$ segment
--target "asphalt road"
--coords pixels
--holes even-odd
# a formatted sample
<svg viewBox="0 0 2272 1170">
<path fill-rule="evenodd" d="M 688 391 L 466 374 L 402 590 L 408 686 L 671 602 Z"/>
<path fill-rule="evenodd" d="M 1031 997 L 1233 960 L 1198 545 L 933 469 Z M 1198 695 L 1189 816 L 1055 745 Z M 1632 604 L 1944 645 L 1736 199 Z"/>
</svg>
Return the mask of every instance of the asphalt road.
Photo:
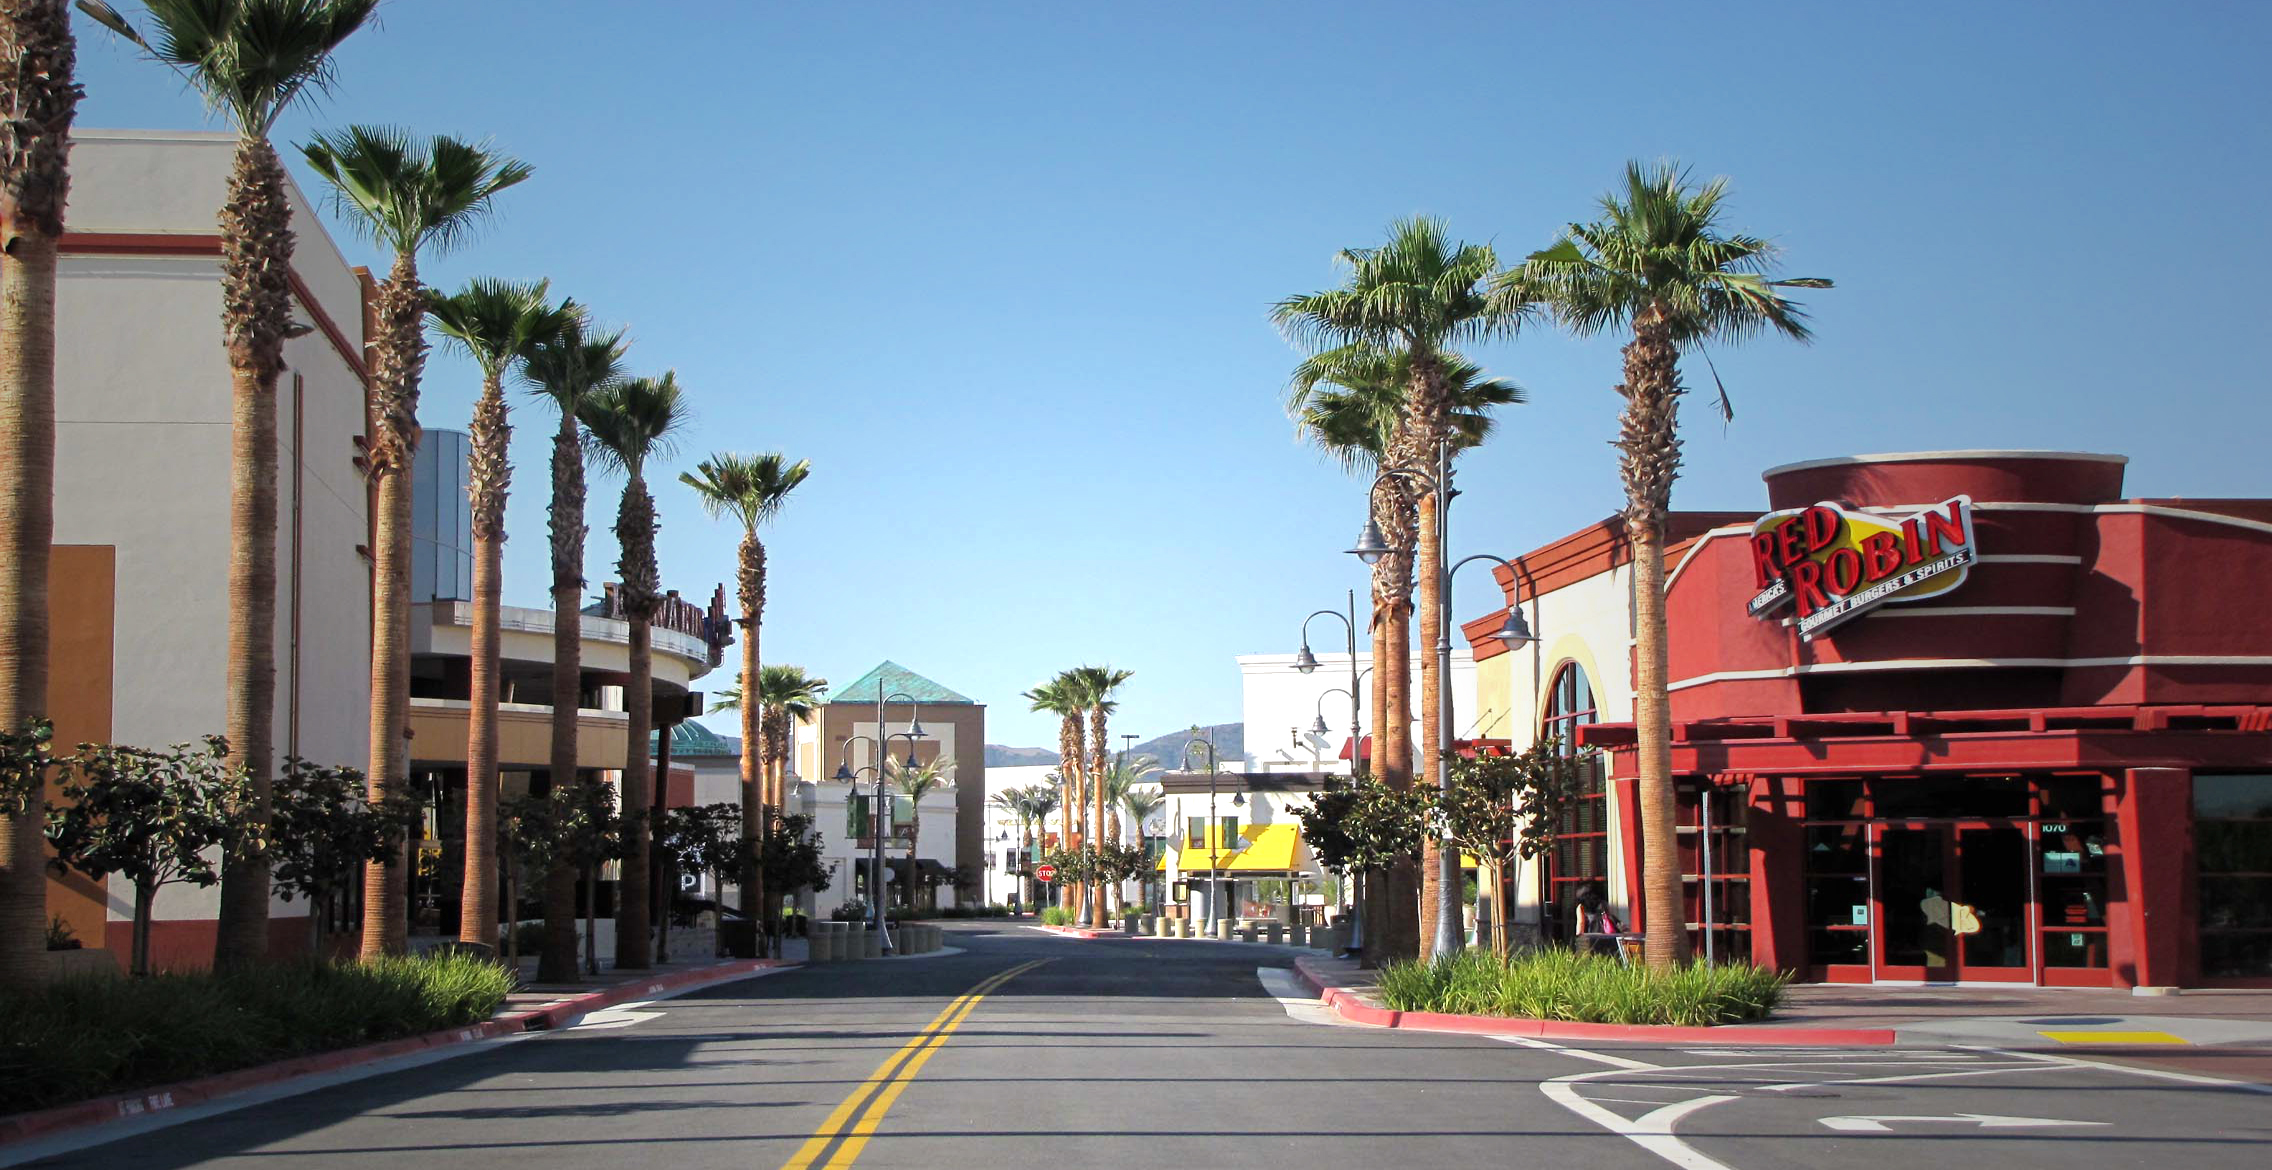
<svg viewBox="0 0 2272 1170">
<path fill-rule="evenodd" d="M 1069 940 L 1012 925 L 950 930 L 964 954 L 798 970 L 599 1014 L 574 1027 L 46 1157 L 36 1166 L 346 1170 L 461 1165 L 586 1170 L 648 1164 L 739 1170 L 918 1167 L 928 1170 L 1214 1166 L 1267 1170 L 1545 1165 L 1604 1170 L 1818 1170 L 1960 1159 L 1995 1168 L 2181 1165 L 2187 1170 L 2272 1167 L 2272 1093 L 2014 1053 L 1946 1048 L 1865 1051 L 1596 1044 L 1585 1051 L 1333 1025 L 1293 998 L 1281 951 L 1235 944 Z"/>
</svg>

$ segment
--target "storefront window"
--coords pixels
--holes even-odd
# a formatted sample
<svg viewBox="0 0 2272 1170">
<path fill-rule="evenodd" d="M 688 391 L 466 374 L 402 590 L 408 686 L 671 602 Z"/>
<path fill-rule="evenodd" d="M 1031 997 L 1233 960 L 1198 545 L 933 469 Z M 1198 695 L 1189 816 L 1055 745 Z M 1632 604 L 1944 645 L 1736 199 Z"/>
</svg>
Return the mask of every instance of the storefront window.
<svg viewBox="0 0 2272 1170">
<path fill-rule="evenodd" d="M 2042 952 L 2045 967 L 2100 969 L 2108 967 L 2108 944 L 2106 928 L 2107 864 L 2103 782 L 2098 776 L 2050 777 L 2038 783 L 2038 796 L 2042 817 L 2038 827 L 2039 887 L 2043 929 Z"/>
<path fill-rule="evenodd" d="M 1549 858 L 1543 917 L 1544 932 L 1548 938 L 1567 939 L 1575 932 L 1575 896 L 1579 887 L 1591 882 L 1606 895 L 1609 868 L 1606 788 L 1599 759 L 1587 764 L 1582 797 L 1562 816 Z M 1583 669 L 1574 662 L 1563 664 L 1554 676 L 1540 736 L 1557 741 L 1566 755 L 1578 756 L 1577 730 L 1599 721 L 1595 697 Z"/>
<path fill-rule="evenodd" d="M 2272 774 L 2195 775 L 2193 791 L 2202 975 L 2213 978 L 2260 978 L 2272 976 Z"/>
</svg>

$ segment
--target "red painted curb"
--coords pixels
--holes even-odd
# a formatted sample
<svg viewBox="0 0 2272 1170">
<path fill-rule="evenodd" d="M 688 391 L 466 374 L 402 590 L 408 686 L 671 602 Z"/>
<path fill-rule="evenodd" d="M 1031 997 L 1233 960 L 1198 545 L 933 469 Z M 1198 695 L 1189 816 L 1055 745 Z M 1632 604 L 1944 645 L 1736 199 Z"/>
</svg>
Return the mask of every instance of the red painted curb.
<svg viewBox="0 0 2272 1170">
<path fill-rule="evenodd" d="M 1401 1011 L 1369 1004 L 1348 989 L 1326 985 L 1303 957 L 1295 957 L 1294 970 L 1328 1008 L 1350 1021 L 1389 1028 L 1548 1039 L 1685 1042 L 1722 1042 L 1732 1040 L 1770 1040 L 1783 1044 L 1834 1047 L 1882 1047 L 1896 1043 L 1896 1033 L 1890 1029 L 1846 1029 L 1747 1024 L 1707 1026 L 1631 1025 Z"/>
<path fill-rule="evenodd" d="M 146 1090 L 0 1117 L 0 1148 L 68 1130 L 121 1121 L 151 1113 L 212 1102 L 249 1089 L 393 1058 L 428 1049 L 448 1047 L 504 1035 L 552 1028 L 594 1010 L 694 985 L 731 981 L 765 969 L 800 966 L 780 960 L 760 959 L 676 972 L 597 991 L 525 1012 L 499 1016 L 479 1023 L 357 1047 L 305 1055 Z"/>
</svg>

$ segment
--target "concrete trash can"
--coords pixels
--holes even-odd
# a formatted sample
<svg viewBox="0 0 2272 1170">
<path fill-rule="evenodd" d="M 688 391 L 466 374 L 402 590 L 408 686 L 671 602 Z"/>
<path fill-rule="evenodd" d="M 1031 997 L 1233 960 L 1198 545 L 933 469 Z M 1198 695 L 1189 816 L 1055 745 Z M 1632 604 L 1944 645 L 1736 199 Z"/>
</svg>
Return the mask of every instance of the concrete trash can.
<svg viewBox="0 0 2272 1170">
<path fill-rule="evenodd" d="M 1214 937 L 1219 941 L 1232 941 L 1235 936 L 1236 925 L 1234 921 L 1229 919 L 1219 919 L 1214 922 Z"/>
<path fill-rule="evenodd" d="M 833 962 L 835 958 L 835 952 L 833 944 L 836 932 L 826 928 L 832 924 L 821 923 L 816 925 L 808 937 L 808 962 L 815 963 Z"/>
<path fill-rule="evenodd" d="M 1285 924 L 1274 921 L 1268 924 L 1265 931 L 1265 941 L 1272 945 L 1280 945 L 1284 940 Z"/>
<path fill-rule="evenodd" d="M 868 926 L 864 923 L 848 924 L 840 953 L 842 959 L 855 961 L 867 958 Z"/>
<path fill-rule="evenodd" d="M 1245 943 L 1252 943 L 1258 941 L 1259 927 L 1250 925 L 1238 928 L 1238 940 Z"/>
<path fill-rule="evenodd" d="M 1163 936 L 1173 938 L 1186 938 L 1190 937 L 1191 921 L 1187 918 L 1162 919 Z"/>
</svg>

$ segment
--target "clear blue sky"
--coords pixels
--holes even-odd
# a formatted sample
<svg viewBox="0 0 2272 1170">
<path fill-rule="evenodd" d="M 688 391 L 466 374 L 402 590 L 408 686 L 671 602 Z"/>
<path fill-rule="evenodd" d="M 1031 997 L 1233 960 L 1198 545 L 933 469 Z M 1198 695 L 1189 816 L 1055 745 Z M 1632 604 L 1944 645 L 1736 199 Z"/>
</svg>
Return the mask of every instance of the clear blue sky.
<svg viewBox="0 0 2272 1170">
<path fill-rule="evenodd" d="M 1834 277 L 1838 289 L 1810 295 L 1817 344 L 1756 343 L 1718 358 L 1740 413 L 1727 431 L 1693 407 L 1680 508 L 1759 508 L 1766 465 L 1862 451 L 2018 446 L 2127 452 L 2132 495 L 2267 495 L 2264 271 L 2272 270 L 2271 5 L 2243 2 L 1836 5 L 680 3 L 634 6 L 588 0 L 395 0 L 340 54 L 337 94 L 285 121 L 279 142 L 356 120 L 490 139 L 537 167 L 472 246 L 426 264 L 429 281 L 541 276 L 636 333 L 635 364 L 678 370 L 699 415 L 679 460 L 659 476 L 665 582 L 697 598 L 731 576 L 734 538 L 669 479 L 711 449 L 785 449 L 816 468 L 775 529 L 765 654 L 845 681 L 887 656 L 992 705 L 991 740 L 1054 747 L 1054 725 L 1025 711 L 1017 693 L 1065 665 L 1102 660 L 1135 670 L 1115 729 L 1147 734 L 1240 717 L 1235 653 L 1291 650 L 1300 618 L 1363 580 L 1346 548 L 1362 518 L 1361 488 L 1296 444 L 1279 402 L 1294 353 L 1266 322 L 1275 298 L 1335 283 L 1334 250 L 1375 241 L 1391 218 L 1426 211 L 1516 257 L 1590 210 L 1626 159 L 1671 156 L 1734 180 L 1730 226 L 1778 238 L 1794 274 Z M 1571 341 L 1544 329 L 1476 355 L 1533 395 L 1464 466 L 1453 551 L 1519 553 L 1614 511 L 1615 340 Z M 177 82 L 82 21 L 83 126 L 197 128 L 202 110 Z M 522 404 L 507 600 L 544 605 L 544 408 Z M 438 353 L 426 377 L 425 425 L 461 428 L 477 385 L 469 364 Z M 592 576 L 610 575 L 614 485 L 594 491 Z M 1479 570 L 1457 599 L 1464 618 L 1492 604 Z"/>
</svg>

